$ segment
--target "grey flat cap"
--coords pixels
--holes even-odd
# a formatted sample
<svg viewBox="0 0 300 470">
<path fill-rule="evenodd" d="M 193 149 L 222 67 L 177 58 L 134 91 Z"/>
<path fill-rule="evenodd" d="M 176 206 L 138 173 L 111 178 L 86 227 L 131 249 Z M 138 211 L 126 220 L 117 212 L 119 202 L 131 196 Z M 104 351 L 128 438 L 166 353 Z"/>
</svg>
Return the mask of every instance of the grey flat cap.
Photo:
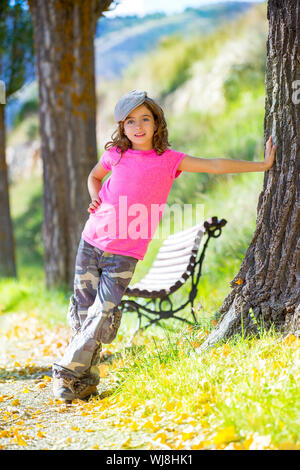
<svg viewBox="0 0 300 470">
<path fill-rule="evenodd" d="M 124 95 L 117 103 L 115 107 L 114 114 L 115 120 L 116 122 L 123 121 L 133 109 L 142 104 L 147 96 L 147 92 L 145 91 L 132 90 L 132 91 Z"/>
</svg>

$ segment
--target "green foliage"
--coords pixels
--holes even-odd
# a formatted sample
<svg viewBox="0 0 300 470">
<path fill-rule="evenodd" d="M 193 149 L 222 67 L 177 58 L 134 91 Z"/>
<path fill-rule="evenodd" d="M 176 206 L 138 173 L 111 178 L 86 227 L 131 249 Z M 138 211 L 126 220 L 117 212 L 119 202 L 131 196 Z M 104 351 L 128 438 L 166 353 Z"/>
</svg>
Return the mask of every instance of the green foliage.
<svg viewBox="0 0 300 470">
<path fill-rule="evenodd" d="M 192 156 L 210 158 L 229 158 L 253 161 L 263 159 L 263 131 L 264 109 L 264 91 L 261 87 L 260 95 L 248 90 L 247 95 L 241 94 L 239 99 L 227 105 L 223 113 L 216 115 L 204 114 L 193 112 L 187 112 L 182 115 L 169 116 L 170 141 L 172 148 L 178 149 Z M 214 175 L 203 173 L 185 173 L 184 177 L 180 176 L 174 184 L 169 197 L 169 203 L 180 202 L 184 203 L 201 202 L 212 189 L 216 181 L 225 181 L 231 175 Z"/>
<path fill-rule="evenodd" d="M 16 256 L 18 268 L 18 279 L 1 279 L 0 284 L 0 313 L 18 312 L 19 311 L 37 314 L 43 321 L 49 324 L 65 322 L 66 308 L 68 303 L 69 293 L 65 286 L 50 290 L 46 289 L 45 284 L 44 262 L 43 258 L 44 250 L 42 238 L 42 222 L 43 218 L 42 203 L 42 180 L 36 177 L 28 180 L 20 180 L 11 187 L 11 208 L 16 245 Z"/>
<path fill-rule="evenodd" d="M 18 126 L 25 118 L 32 115 L 37 114 L 38 110 L 38 102 L 37 98 L 33 98 L 24 102 L 22 105 L 20 109 L 16 114 L 14 120 L 14 126 Z"/>
<path fill-rule="evenodd" d="M 42 228 L 43 211 L 42 196 L 42 188 L 40 182 L 33 180 L 31 182 L 25 181 L 15 188 L 19 198 L 22 192 L 21 188 L 26 191 L 25 201 L 22 211 L 16 208 L 17 201 L 14 201 L 12 207 L 12 213 L 15 214 L 13 221 L 17 252 L 17 262 L 22 266 L 34 265 L 37 267 L 43 265 L 43 251 Z"/>
<path fill-rule="evenodd" d="M 33 122 L 29 124 L 26 130 L 26 135 L 28 140 L 31 141 L 38 138 L 39 134 L 39 126 L 37 123 Z"/>
<path fill-rule="evenodd" d="M 68 304 L 69 296 L 69 292 L 64 287 L 48 290 L 45 287 L 45 277 L 44 270 L 40 267 L 36 265 L 26 266 L 22 265 L 19 270 L 19 277 L 16 279 L 2 279 L 0 282 L 0 313 L 22 312 L 26 312 L 30 314 L 36 315 L 44 322 L 50 326 L 65 322 L 66 312 L 66 308 Z"/>
<path fill-rule="evenodd" d="M 214 56 L 222 45 L 229 32 L 223 27 L 213 33 L 202 36 L 197 34 L 190 37 L 186 38 L 178 34 L 166 37 L 161 40 L 157 48 L 151 52 L 144 58 L 140 59 L 133 63 L 127 70 L 124 75 L 126 77 L 134 77 L 141 70 L 146 70 L 154 86 L 156 86 L 162 98 L 173 92 L 189 79 L 191 75 L 191 68 L 194 63 L 198 61 L 203 61 Z"/>
<path fill-rule="evenodd" d="M 1 79 L 4 80 L 6 87 L 6 97 L 8 98 L 23 86 L 29 65 L 33 63 L 34 50 L 33 41 L 33 28 L 30 14 L 25 0 L 16 0 L 13 2 L 6 0 L 2 0 L 0 8 L 0 53 Z"/>
<path fill-rule="evenodd" d="M 242 96 L 240 95 L 248 90 L 252 88 L 253 92 L 260 93 L 261 89 L 264 84 L 265 70 L 265 55 L 263 50 L 261 53 L 254 56 L 250 62 L 240 64 L 236 64 L 232 66 L 230 75 L 224 83 L 224 93 L 227 101 L 236 101 Z"/>
</svg>

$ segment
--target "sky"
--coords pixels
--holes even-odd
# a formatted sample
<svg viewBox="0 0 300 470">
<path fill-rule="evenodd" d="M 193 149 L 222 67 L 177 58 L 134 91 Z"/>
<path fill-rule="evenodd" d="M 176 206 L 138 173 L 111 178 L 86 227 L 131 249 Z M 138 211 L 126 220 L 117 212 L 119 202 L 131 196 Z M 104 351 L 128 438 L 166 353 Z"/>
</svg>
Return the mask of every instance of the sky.
<svg viewBox="0 0 300 470">
<path fill-rule="evenodd" d="M 110 17 L 131 15 L 135 15 L 142 16 L 150 13 L 159 12 L 163 12 L 167 14 L 177 13 L 183 11 L 187 7 L 197 7 L 203 5 L 209 5 L 214 3 L 223 2 L 229 0 L 149 0 L 119 0 L 119 4 L 113 11 L 109 12 L 105 12 L 105 17 Z M 251 2 L 263 2 L 266 0 L 245 0 Z M 237 2 L 246 1 L 244 0 L 230 0 Z"/>
</svg>

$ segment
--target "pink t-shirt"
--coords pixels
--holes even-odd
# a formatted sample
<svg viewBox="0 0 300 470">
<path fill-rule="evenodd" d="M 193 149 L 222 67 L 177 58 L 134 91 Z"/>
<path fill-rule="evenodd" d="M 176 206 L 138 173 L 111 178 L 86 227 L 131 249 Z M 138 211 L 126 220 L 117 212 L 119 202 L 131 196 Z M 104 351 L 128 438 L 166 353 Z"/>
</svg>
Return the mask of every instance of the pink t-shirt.
<svg viewBox="0 0 300 470">
<path fill-rule="evenodd" d="M 115 147 L 103 153 L 100 159 L 101 164 L 108 171 L 112 173 L 103 184 L 98 194 L 102 202 L 96 211 L 89 216 L 82 233 L 83 239 L 92 245 L 104 251 L 134 257 L 140 260 L 144 258 L 149 243 L 153 237 L 162 215 L 170 190 L 175 179 L 182 173 L 177 168 L 186 154 L 169 149 L 159 156 L 153 149 L 149 151 L 128 149 L 117 164 L 120 154 Z"/>
</svg>

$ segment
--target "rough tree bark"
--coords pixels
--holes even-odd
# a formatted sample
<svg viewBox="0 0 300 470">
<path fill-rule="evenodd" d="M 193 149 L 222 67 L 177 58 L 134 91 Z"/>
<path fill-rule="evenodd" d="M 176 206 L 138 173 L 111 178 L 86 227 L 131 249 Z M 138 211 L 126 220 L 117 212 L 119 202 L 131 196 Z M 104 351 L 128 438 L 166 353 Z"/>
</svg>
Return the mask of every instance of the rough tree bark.
<svg viewBox="0 0 300 470">
<path fill-rule="evenodd" d="M 10 213 L 9 195 L 8 186 L 8 177 L 6 159 L 6 148 L 5 141 L 6 143 L 5 130 L 5 104 L 0 104 L 0 277 L 16 277 L 15 249 L 14 244 L 13 228 Z"/>
<path fill-rule="evenodd" d="M 33 18 L 38 82 L 39 86 L 39 111 L 44 187 L 43 202 L 44 208 L 43 234 L 45 254 L 46 287 L 52 287 L 62 283 L 72 288 L 76 251 L 87 213 L 89 198 L 87 187 L 87 176 L 97 161 L 96 128 L 96 103 L 94 61 L 94 39 L 97 18 L 111 5 L 112 0 L 48 0 L 29 0 L 30 10 Z"/>
<path fill-rule="evenodd" d="M 32 25 L 30 16 L 24 8 L 25 0 L 16 0 L 12 2 L 8 0 L 1 0 L 0 5 L 0 77 L 5 85 L 1 98 L 0 109 L 0 277 L 16 277 L 15 248 L 13 228 L 10 212 L 8 176 L 6 158 L 6 137 L 5 114 L 5 104 L 10 97 L 23 86 L 26 79 L 26 66 L 33 63 L 33 56 Z"/>
<path fill-rule="evenodd" d="M 275 163 L 271 169 L 265 172 L 263 189 L 258 199 L 256 230 L 241 265 L 239 272 L 231 282 L 232 290 L 225 299 L 220 309 L 221 318 L 218 324 L 199 349 L 201 351 L 235 334 L 248 334 L 257 330 L 258 324 L 268 328 L 273 324 L 278 331 L 300 334 L 300 184 L 299 180 L 300 168 L 300 105 L 295 100 L 295 81 L 300 79 L 300 28 L 300 0 L 269 0 L 268 7 L 269 32 L 267 41 L 266 88 L 264 131 L 265 142 L 272 133 L 274 143 L 277 147 Z"/>
</svg>

